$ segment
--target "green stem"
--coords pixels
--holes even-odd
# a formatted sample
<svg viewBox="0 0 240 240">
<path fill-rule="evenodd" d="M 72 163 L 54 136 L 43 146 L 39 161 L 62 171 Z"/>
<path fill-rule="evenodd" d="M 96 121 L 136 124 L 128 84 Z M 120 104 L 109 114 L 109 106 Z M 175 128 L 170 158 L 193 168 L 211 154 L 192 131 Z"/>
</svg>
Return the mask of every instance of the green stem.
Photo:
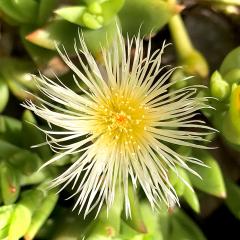
<svg viewBox="0 0 240 240">
<path fill-rule="evenodd" d="M 189 55 L 193 50 L 193 46 L 190 39 L 186 29 L 180 15 L 178 14 L 171 18 L 169 22 L 169 26 L 173 40 L 175 44 L 176 49 L 179 57 L 183 59 L 189 56 Z"/>
</svg>

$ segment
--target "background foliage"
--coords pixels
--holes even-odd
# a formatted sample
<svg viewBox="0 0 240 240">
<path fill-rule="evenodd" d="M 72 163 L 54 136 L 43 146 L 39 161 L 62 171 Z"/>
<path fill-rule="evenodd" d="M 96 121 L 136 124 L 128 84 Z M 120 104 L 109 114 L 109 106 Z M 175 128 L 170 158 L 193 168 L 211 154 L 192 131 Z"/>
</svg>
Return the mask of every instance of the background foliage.
<svg viewBox="0 0 240 240">
<path fill-rule="evenodd" d="M 240 173 L 240 43 L 239 35 L 240 29 L 240 0 L 189 0 L 177 2 L 173 0 L 8 0 L 0 0 L 0 166 L 0 239 L 16 240 L 22 238 L 27 240 L 36 239 L 75 240 L 84 238 L 94 240 L 106 239 L 143 240 L 183 240 L 230 239 L 231 234 L 239 228 L 240 210 L 240 188 L 238 184 Z M 180 176 L 196 189 L 194 193 L 182 183 L 174 173 L 169 172 L 171 181 L 181 199 L 182 209 L 175 205 L 170 209 L 162 208 L 162 212 L 154 214 L 140 192 L 138 197 L 130 190 L 133 219 L 125 219 L 122 210 L 121 198 L 117 198 L 108 219 L 104 207 L 96 220 L 93 215 L 86 218 L 71 211 L 74 199 L 67 201 L 63 200 L 69 195 L 68 188 L 59 194 L 54 190 L 48 190 L 45 184 L 74 161 L 77 156 L 69 156 L 40 171 L 36 170 L 54 154 L 47 145 L 36 148 L 30 147 L 45 141 L 45 137 L 33 124 L 44 127 L 42 122 L 19 105 L 27 98 L 34 98 L 29 92 L 37 93 L 36 87 L 29 73 L 38 74 L 38 70 L 49 77 L 59 76 L 68 86 L 74 88 L 70 71 L 57 54 L 56 45 L 63 44 L 72 59 L 76 58 L 74 50 L 74 41 L 78 35 L 78 31 L 82 32 L 88 47 L 97 60 L 101 63 L 101 49 L 110 47 L 116 33 L 116 21 L 121 27 L 124 35 L 132 37 L 140 32 L 146 42 L 151 38 L 154 48 L 160 48 L 163 40 L 174 43 L 166 51 L 162 64 L 180 65 L 184 67 L 175 72 L 171 79 L 178 79 L 192 75 L 196 76 L 187 84 L 198 83 L 209 87 L 199 94 L 211 97 L 211 105 L 217 110 L 201 112 L 201 116 L 210 126 L 214 126 L 220 132 L 211 137 L 212 142 L 211 146 L 218 146 L 216 150 L 195 150 L 179 147 L 178 151 L 187 155 L 196 156 L 211 168 L 192 166 L 202 176 L 203 182 L 179 168 Z M 224 224 L 230 220 L 232 224 L 231 231 Z M 182 88 L 182 84 L 175 87 Z"/>
</svg>

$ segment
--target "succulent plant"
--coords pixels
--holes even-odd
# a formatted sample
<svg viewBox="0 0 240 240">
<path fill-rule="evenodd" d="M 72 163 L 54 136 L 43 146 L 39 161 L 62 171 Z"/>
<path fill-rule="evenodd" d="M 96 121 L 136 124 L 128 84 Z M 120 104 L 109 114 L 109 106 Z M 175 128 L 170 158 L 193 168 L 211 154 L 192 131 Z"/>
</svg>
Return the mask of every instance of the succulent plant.
<svg viewBox="0 0 240 240">
<path fill-rule="evenodd" d="M 205 196 L 214 196 L 215 208 L 222 201 L 234 216 L 240 221 L 240 188 L 237 183 L 240 177 L 239 166 L 233 161 L 239 159 L 240 141 L 240 54 L 239 39 L 234 49 L 227 54 L 218 68 L 213 68 L 208 58 L 202 53 L 193 40 L 185 23 L 185 17 L 189 14 L 188 1 L 162 0 L 13 0 L 0 0 L 0 174 L 0 239 L 16 240 L 22 238 L 26 240 L 37 239 L 72 239 L 101 240 L 105 239 L 126 240 L 182 240 L 187 239 L 202 240 L 207 239 L 198 225 L 188 214 L 195 216 L 202 213 L 208 204 Z M 27 99 L 39 105 L 39 97 L 43 96 L 38 87 L 38 81 L 42 75 L 64 85 L 79 95 L 85 96 L 78 88 L 86 92 L 85 85 L 75 85 L 70 67 L 66 65 L 59 55 L 59 49 L 63 49 L 74 64 L 78 61 L 79 56 L 75 50 L 83 51 L 78 41 L 80 35 L 84 40 L 89 51 L 102 70 L 104 63 L 103 50 L 108 51 L 119 46 L 116 40 L 119 27 L 126 40 L 144 38 L 142 56 L 147 58 L 150 53 L 147 46 L 151 40 L 153 51 L 161 48 L 161 40 L 167 38 L 173 45 L 162 59 L 164 63 L 173 63 L 179 66 L 171 77 L 170 82 L 163 83 L 170 86 L 169 96 L 178 97 L 173 93 L 193 85 L 205 85 L 197 91 L 193 98 L 209 98 L 210 104 L 216 110 L 203 109 L 190 120 L 207 122 L 207 126 L 217 130 L 213 135 L 204 137 L 203 149 L 192 149 L 192 145 L 175 147 L 171 142 L 165 145 L 186 159 L 201 159 L 202 163 L 198 165 L 189 162 L 190 169 L 199 174 L 202 180 L 178 165 L 166 173 L 180 200 L 180 206 L 171 201 L 167 207 L 163 202 L 158 203 L 159 211 L 153 211 L 138 184 L 136 189 L 129 183 L 127 193 L 130 201 L 125 201 L 124 196 L 120 189 L 116 188 L 114 201 L 109 209 L 105 203 L 97 215 L 95 211 L 86 216 L 71 210 L 78 197 L 64 201 L 73 190 L 68 186 L 62 192 L 60 188 L 49 189 L 49 183 L 78 160 L 81 154 L 77 153 L 60 157 L 49 142 L 51 141 L 43 132 L 50 128 L 30 111 L 22 108 L 21 103 Z M 240 27 L 239 0 L 205 0 L 192 2 L 191 8 L 210 9 L 222 17 L 229 19 L 232 25 Z M 129 64 L 134 65 L 134 56 L 137 46 L 133 45 L 130 54 Z M 39 171 L 40 167 L 46 164 L 49 160 L 59 158 L 59 160 Z M 125 215 L 126 202 L 131 210 L 131 218 Z M 143 71 L 151 72 L 151 66 Z M 218 150 L 213 150 L 213 146 L 220 146 Z M 86 59 L 81 54 L 84 64 Z M 116 120 L 123 121 L 122 116 Z M 190 77 L 188 81 L 181 80 Z M 178 128 L 172 130 L 187 130 Z M 172 55 L 173 47 L 176 51 Z M 208 143 L 213 139 L 213 144 Z"/>
</svg>

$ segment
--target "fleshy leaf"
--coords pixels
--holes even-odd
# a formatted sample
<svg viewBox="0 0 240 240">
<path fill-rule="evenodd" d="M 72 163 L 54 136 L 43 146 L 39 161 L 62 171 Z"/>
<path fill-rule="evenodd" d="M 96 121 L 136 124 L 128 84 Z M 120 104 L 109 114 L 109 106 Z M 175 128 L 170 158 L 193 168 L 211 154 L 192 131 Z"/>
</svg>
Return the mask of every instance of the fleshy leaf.
<svg viewBox="0 0 240 240">
<path fill-rule="evenodd" d="M 234 69 L 239 69 L 240 67 L 240 47 L 238 47 L 230 52 L 225 58 L 221 65 L 220 69 L 220 73 L 225 77 L 225 73 L 226 74 L 230 71 Z"/>
<path fill-rule="evenodd" d="M 190 174 L 188 175 L 193 186 L 200 190 L 210 194 L 221 198 L 225 198 L 226 196 L 226 191 L 223 176 L 220 167 L 217 162 L 211 154 L 206 150 L 199 150 L 199 149 L 194 151 L 194 156 L 202 160 L 204 164 L 208 166 L 209 167 L 204 167 L 199 165 L 193 164 L 191 164 L 191 168 L 197 172 L 202 178 L 202 179 L 194 175 Z"/>
<path fill-rule="evenodd" d="M 171 226 L 172 224 L 169 240 L 193 240 L 191 239 L 198 240 L 206 240 L 205 236 L 203 234 L 199 228 L 184 212 L 179 209 L 175 209 L 174 213 L 171 217 Z"/>
<path fill-rule="evenodd" d="M 19 120 L 9 117 L 2 115 L 0 117 L 0 138 L 9 142 L 16 145 L 20 145 L 21 143 L 21 134 L 22 124 Z"/>
<path fill-rule="evenodd" d="M 19 195 L 20 189 L 20 184 L 19 175 L 18 171 L 14 169 L 9 165 L 2 162 L 1 167 L 0 174 L 2 175 L 0 176 L 1 182 L 1 192 L 3 201 L 5 205 L 11 204 L 15 202 L 17 199 Z"/>
<path fill-rule="evenodd" d="M 56 6 L 58 1 L 56 0 L 41 0 L 39 3 L 38 20 L 38 25 L 40 25 L 40 26 L 44 24 L 48 19 L 51 15 L 53 11 Z"/>
<path fill-rule="evenodd" d="M 137 35 L 140 27 L 140 32 L 141 36 L 156 32 L 164 26 L 176 12 L 176 9 L 165 1 L 161 0 L 157 1 L 153 0 L 126 0 L 124 5 L 119 13 L 120 20 L 124 35 L 128 34 L 130 36 Z"/>
<path fill-rule="evenodd" d="M 225 179 L 226 186 L 227 190 L 227 197 L 225 202 L 230 211 L 234 214 L 236 218 L 240 219 L 240 187 L 232 181 L 228 179 Z"/>
<path fill-rule="evenodd" d="M 58 9 L 54 12 L 66 20 L 72 23 L 78 24 L 78 25 L 82 26 L 86 26 L 83 20 L 83 16 L 86 11 L 86 7 L 84 6 L 66 6 L 68 7 L 63 7 L 59 9 Z M 92 29 L 95 29 L 100 28 L 98 27 L 94 28 Z M 101 25 L 100 26 L 101 28 Z"/>
<path fill-rule="evenodd" d="M 9 92 L 7 84 L 1 79 L 0 80 L 0 113 L 4 110 L 7 104 L 9 97 Z"/>
<path fill-rule="evenodd" d="M 50 214 L 55 206 L 58 198 L 58 195 L 55 193 L 50 193 L 50 194 L 46 196 L 41 205 L 35 212 L 33 215 L 31 223 L 26 233 L 25 234 L 24 238 L 30 240 L 34 239 L 35 236 Z"/>
<path fill-rule="evenodd" d="M 37 15 L 38 7 L 38 3 L 34 0 L 23 0 L 19 1 L 13 0 L 7 0 L 13 3 L 14 7 L 18 10 L 21 15 L 21 19 L 24 19 L 25 22 L 33 24 L 32 23 L 36 21 L 35 20 Z"/>
<path fill-rule="evenodd" d="M 121 214 L 123 206 L 123 199 L 121 194 L 119 190 L 117 190 L 115 197 L 114 203 L 113 204 L 109 210 L 107 210 L 107 207 L 102 208 L 96 220 L 92 222 L 92 227 L 89 232 L 88 238 L 86 239 L 92 240 L 104 238 L 113 238 L 117 237 L 120 231 L 121 219 Z"/>
<path fill-rule="evenodd" d="M 9 162 L 12 166 L 19 170 L 22 174 L 29 175 L 36 171 L 40 166 L 41 164 L 41 160 L 38 156 L 37 154 L 31 152 L 24 149 L 22 149 L 14 145 L 3 140 L 0 140 L 0 158 L 2 158 Z"/>
<path fill-rule="evenodd" d="M 43 160 L 47 160 L 50 159 L 52 154 L 48 145 L 45 145 L 40 147 L 36 147 L 33 149 L 31 149 L 33 146 L 46 142 L 46 140 L 44 134 L 36 128 L 37 127 L 25 121 L 23 121 L 22 126 L 22 141 L 23 147 L 30 150 L 30 149 L 38 154 Z"/>
<path fill-rule="evenodd" d="M 17 240 L 21 238 L 25 233 L 30 225 L 32 213 L 31 212 L 26 206 L 20 203 L 19 203 L 14 210 L 13 215 L 12 214 L 9 230 L 8 235 L 8 239 L 11 240 Z"/>
<path fill-rule="evenodd" d="M 74 39 L 78 40 L 78 29 L 77 25 L 75 25 L 63 20 L 57 20 L 44 27 L 46 28 L 39 29 L 33 32 L 26 37 L 27 40 L 37 45 L 48 49 L 55 50 L 55 44 L 63 44 L 67 51 L 69 55 L 73 54 L 75 53 L 74 46 Z M 84 37 L 89 50 L 95 55 L 99 54 L 100 50 L 100 46 L 105 47 L 108 43 L 110 44 L 113 40 L 113 38 L 116 34 L 116 20 L 98 30 L 82 29 L 82 33 Z"/>
<path fill-rule="evenodd" d="M 21 14 L 12 1 L 13 0 L 1 0 L 0 3 L 0 10 L 4 12 L 6 15 L 7 16 L 11 18 L 11 19 L 17 23 L 24 23 L 25 21 L 25 19 L 21 17 L 23 16 Z"/>
<path fill-rule="evenodd" d="M 14 208 L 13 205 L 8 205 L 6 206 L 1 206 L 0 209 L 0 231 L 5 227 L 7 226 L 11 217 L 11 215 L 13 211 Z"/>
<path fill-rule="evenodd" d="M 210 85 L 211 95 L 214 97 L 218 98 L 220 101 L 225 99 L 227 98 L 230 92 L 230 87 L 228 83 L 229 82 L 224 81 L 222 78 L 221 74 L 217 71 L 215 71 L 212 75 L 210 81 Z"/>
<path fill-rule="evenodd" d="M 35 66 L 29 61 L 23 59 L 3 58 L 0 62 L 0 69 L 2 76 L 7 83 L 10 89 L 14 95 L 21 99 L 25 99 L 27 97 L 31 98 L 28 93 L 24 92 L 27 90 L 35 90 L 36 88 L 35 84 L 33 83 L 32 78 L 29 74 L 35 70 Z"/>
</svg>

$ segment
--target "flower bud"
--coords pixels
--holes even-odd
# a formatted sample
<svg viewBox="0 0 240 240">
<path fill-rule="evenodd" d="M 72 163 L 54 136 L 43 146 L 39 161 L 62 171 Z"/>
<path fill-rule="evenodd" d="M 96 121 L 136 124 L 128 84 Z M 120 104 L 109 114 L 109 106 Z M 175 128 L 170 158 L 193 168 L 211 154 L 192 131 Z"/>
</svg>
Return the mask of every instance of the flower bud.
<svg viewBox="0 0 240 240">
<path fill-rule="evenodd" d="M 210 87 L 211 95 L 214 97 L 219 98 L 217 99 L 222 100 L 226 99 L 229 94 L 230 90 L 229 84 L 225 81 L 224 81 L 222 77 L 218 71 L 215 71 L 212 75 L 210 81 Z"/>
</svg>

